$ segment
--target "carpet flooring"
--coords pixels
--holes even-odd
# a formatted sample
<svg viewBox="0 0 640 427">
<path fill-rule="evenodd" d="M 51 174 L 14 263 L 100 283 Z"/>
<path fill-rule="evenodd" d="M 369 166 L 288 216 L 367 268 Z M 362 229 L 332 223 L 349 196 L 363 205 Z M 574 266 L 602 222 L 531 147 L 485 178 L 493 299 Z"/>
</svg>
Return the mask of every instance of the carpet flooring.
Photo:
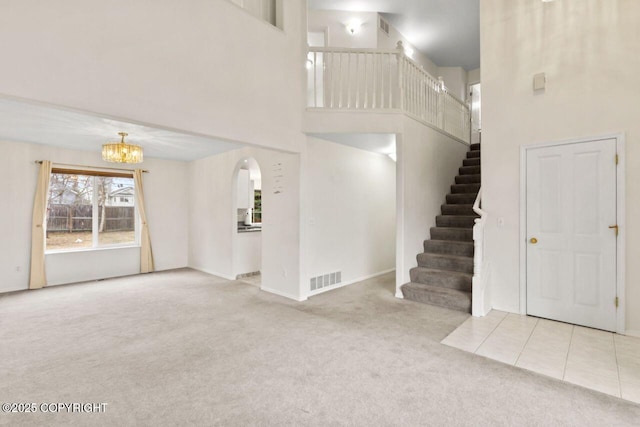
<svg viewBox="0 0 640 427">
<path fill-rule="evenodd" d="M 0 413 L 1 425 L 141 425 L 146 426 L 185 425 L 475 425 L 639 425 L 640 406 L 442 345 L 440 341 L 465 320 L 468 314 L 394 298 L 393 273 L 317 296 L 300 304 L 263 292 L 250 284 L 225 280 L 187 269 L 182 270 L 0 295 L 0 402 L 69 403 L 108 403 L 104 413 Z"/>
</svg>

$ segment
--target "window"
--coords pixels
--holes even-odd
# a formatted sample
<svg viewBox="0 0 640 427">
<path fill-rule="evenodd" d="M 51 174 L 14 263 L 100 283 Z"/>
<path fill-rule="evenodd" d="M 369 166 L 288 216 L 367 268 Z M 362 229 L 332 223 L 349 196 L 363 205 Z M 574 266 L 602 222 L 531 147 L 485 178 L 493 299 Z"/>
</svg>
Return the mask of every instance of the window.
<svg viewBox="0 0 640 427">
<path fill-rule="evenodd" d="M 114 196 L 114 192 L 126 192 L 129 197 L 135 194 L 133 177 L 128 174 L 112 174 L 103 172 L 66 170 L 54 168 L 51 175 L 47 213 L 47 232 L 46 247 L 48 251 L 98 248 L 99 247 L 129 246 L 137 243 L 137 219 L 133 198 Z M 122 203 L 124 198 L 128 203 Z"/>
<path fill-rule="evenodd" d="M 261 223 L 262 221 L 262 215 L 261 194 L 261 190 L 254 190 L 254 208 L 252 213 L 253 215 L 252 223 Z"/>
<path fill-rule="evenodd" d="M 259 19 L 263 20 L 276 27 L 282 28 L 281 18 L 279 15 L 282 9 L 276 0 L 231 0 L 231 2 L 246 10 L 249 13 Z"/>
</svg>

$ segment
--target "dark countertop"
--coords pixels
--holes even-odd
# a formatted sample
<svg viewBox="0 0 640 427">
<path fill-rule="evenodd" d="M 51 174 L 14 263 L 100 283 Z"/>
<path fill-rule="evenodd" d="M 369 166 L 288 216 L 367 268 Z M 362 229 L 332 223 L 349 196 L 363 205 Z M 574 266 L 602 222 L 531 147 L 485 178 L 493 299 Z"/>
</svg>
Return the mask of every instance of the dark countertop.
<svg viewBox="0 0 640 427">
<path fill-rule="evenodd" d="M 238 227 L 237 229 L 239 233 L 254 232 L 260 232 L 262 228 L 262 224 L 256 224 L 248 226 L 243 224 L 244 223 L 238 223 Z"/>
</svg>

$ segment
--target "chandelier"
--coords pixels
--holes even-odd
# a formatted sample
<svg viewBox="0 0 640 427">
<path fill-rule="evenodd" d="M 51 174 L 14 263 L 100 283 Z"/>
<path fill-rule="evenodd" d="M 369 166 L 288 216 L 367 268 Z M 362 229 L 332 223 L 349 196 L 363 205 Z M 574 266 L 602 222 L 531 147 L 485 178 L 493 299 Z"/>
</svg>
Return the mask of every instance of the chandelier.
<svg viewBox="0 0 640 427">
<path fill-rule="evenodd" d="M 139 163 L 143 162 L 143 150 L 141 146 L 125 143 L 124 138 L 129 135 L 123 131 L 118 133 L 121 137 L 121 142 L 108 142 L 102 146 L 102 159 L 108 162 L 125 163 Z"/>
</svg>

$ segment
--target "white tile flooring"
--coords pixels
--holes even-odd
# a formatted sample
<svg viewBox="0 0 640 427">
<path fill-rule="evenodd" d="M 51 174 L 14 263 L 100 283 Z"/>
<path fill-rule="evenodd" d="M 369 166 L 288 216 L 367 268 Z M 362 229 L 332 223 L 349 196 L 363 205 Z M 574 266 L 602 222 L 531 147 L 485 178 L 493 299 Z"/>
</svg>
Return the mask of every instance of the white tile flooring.
<svg viewBox="0 0 640 427">
<path fill-rule="evenodd" d="M 640 404 L 640 339 L 553 321 L 492 310 L 488 315 L 482 318 L 471 317 L 442 341 L 444 344 L 532 371 L 635 402 Z"/>
</svg>

